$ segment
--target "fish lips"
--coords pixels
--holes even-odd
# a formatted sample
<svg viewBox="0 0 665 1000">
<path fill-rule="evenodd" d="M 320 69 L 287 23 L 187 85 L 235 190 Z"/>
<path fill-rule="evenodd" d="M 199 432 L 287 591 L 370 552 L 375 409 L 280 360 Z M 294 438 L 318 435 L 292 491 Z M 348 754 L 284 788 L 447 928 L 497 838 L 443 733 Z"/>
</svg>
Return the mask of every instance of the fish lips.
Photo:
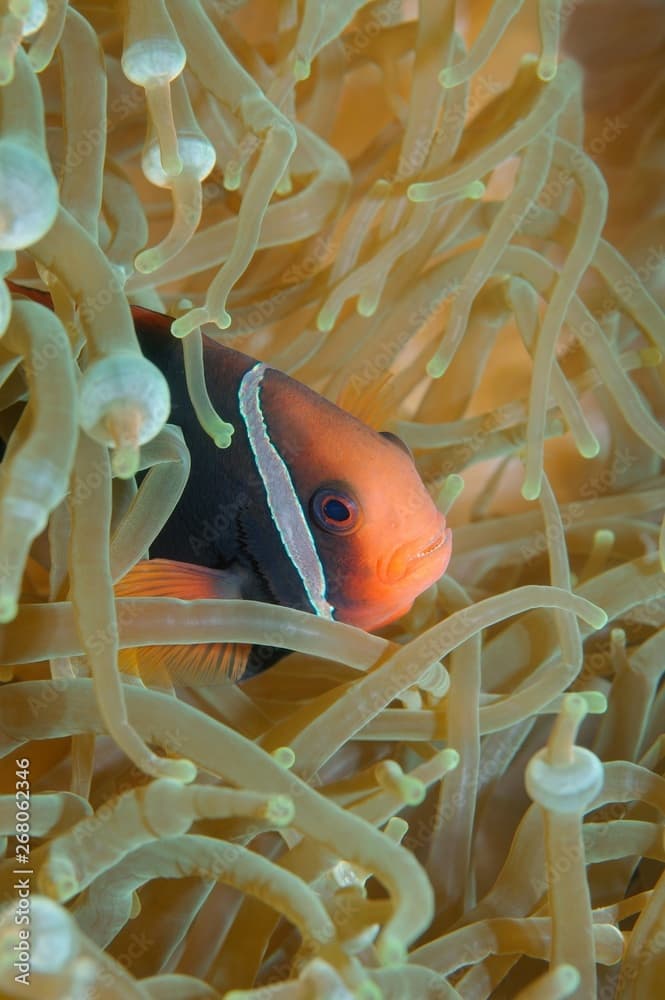
<svg viewBox="0 0 665 1000">
<path fill-rule="evenodd" d="M 427 578 L 430 583 L 439 578 L 445 571 L 450 560 L 452 549 L 452 532 L 446 525 L 445 520 L 442 516 L 442 523 L 436 533 L 424 541 L 415 542 L 411 541 L 400 546 L 383 562 L 379 562 L 377 572 L 380 580 L 387 585 L 396 585 L 412 577 L 415 584 L 416 579 Z M 422 589 L 429 585 L 425 582 Z"/>
</svg>

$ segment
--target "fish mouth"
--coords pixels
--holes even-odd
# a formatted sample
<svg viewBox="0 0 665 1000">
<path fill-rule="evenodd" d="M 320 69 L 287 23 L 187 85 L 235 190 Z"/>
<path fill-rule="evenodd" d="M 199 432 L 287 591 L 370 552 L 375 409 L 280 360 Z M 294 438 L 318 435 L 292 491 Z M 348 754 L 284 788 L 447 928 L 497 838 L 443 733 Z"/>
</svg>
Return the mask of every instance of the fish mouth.
<svg viewBox="0 0 665 1000">
<path fill-rule="evenodd" d="M 421 559 L 426 558 L 441 549 L 451 538 L 451 530 L 446 528 L 440 532 L 432 539 L 419 551 L 408 558 L 408 564 Z"/>
<path fill-rule="evenodd" d="M 384 564 L 378 567 L 379 575 L 385 582 L 393 584 L 413 575 L 417 575 L 427 567 L 427 572 L 434 580 L 444 573 L 450 557 L 452 541 L 452 533 L 442 516 L 442 524 L 437 532 L 425 541 L 414 544 L 408 543 L 399 547 L 388 559 Z M 441 567 L 437 575 L 433 574 L 433 563 L 439 563 Z"/>
</svg>

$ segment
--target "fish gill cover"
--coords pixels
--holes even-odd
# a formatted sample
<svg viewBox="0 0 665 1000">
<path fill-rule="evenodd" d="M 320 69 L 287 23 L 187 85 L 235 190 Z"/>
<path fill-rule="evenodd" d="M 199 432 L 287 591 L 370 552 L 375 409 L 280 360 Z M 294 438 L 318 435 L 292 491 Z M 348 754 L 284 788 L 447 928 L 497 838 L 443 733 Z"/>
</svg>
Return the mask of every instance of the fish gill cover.
<svg viewBox="0 0 665 1000">
<path fill-rule="evenodd" d="M 665 589 L 663 375 L 665 276 L 664 175 L 665 13 L 654 0 L 479 0 L 127 1 L 2 0 L 0 7 L 0 277 L 51 291 L 55 311 L 0 289 L 0 437 L 7 443 L 0 474 L 0 737 L 2 741 L 1 997 L 302 999 L 309 998 L 645 998 L 661 995 L 665 972 L 664 759 Z M 203 427 L 223 445 L 228 429 L 206 400 L 200 362 L 200 328 L 298 379 L 409 445 L 431 494 L 454 528 L 450 571 L 381 637 L 288 608 L 248 602 L 115 598 L 113 586 L 146 552 L 184 487 L 189 463 L 160 372 L 139 352 L 128 303 L 174 314 Z M 161 691 L 118 672 L 119 652 L 147 645 L 227 640 L 288 647 L 294 653 L 245 683 Z M 226 512 L 212 509 L 201 537 L 222 529 Z"/>
</svg>

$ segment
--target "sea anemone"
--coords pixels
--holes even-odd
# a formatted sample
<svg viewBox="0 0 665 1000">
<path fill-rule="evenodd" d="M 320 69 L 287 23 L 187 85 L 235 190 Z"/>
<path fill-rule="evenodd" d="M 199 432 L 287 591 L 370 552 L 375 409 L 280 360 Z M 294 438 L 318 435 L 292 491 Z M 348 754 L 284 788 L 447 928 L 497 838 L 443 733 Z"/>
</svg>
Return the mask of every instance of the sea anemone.
<svg viewBox="0 0 665 1000">
<path fill-rule="evenodd" d="M 0 0 L 0 587 L 0 735 L 2 739 L 0 995 L 66 997 L 260 1000 L 454 998 L 641 998 L 660 995 L 665 968 L 664 781 L 665 544 L 664 313 L 665 16 L 659 0 L 552 0 L 301 0 L 122 0 Z M 288 373 L 410 446 L 426 485 L 453 527 L 453 558 L 447 574 L 380 636 L 296 610 L 253 602 L 117 597 L 113 587 L 145 554 L 177 502 L 189 472 L 189 454 L 169 417 L 169 387 L 140 350 L 131 318 L 132 303 L 173 315 L 201 425 L 224 448 L 231 430 L 206 397 L 200 330 Z M 120 652 L 149 646 L 223 641 L 287 647 L 293 653 L 247 681 L 173 690 L 166 672 L 158 687 L 119 671 Z"/>
</svg>

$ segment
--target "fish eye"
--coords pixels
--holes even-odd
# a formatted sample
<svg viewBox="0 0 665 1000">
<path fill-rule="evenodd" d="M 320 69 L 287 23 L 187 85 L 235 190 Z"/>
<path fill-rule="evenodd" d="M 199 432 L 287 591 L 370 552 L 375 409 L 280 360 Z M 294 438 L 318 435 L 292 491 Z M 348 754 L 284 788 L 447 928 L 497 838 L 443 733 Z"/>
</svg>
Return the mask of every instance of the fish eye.
<svg viewBox="0 0 665 1000">
<path fill-rule="evenodd" d="M 399 447 L 403 451 L 414 461 L 414 457 L 412 452 L 408 445 L 399 437 L 394 433 L 387 431 L 379 431 L 379 434 Z"/>
<path fill-rule="evenodd" d="M 310 502 L 311 515 L 318 526 L 331 533 L 344 534 L 349 533 L 357 528 L 359 516 L 358 504 L 351 496 L 337 489 L 321 488 L 314 493 Z"/>
</svg>

